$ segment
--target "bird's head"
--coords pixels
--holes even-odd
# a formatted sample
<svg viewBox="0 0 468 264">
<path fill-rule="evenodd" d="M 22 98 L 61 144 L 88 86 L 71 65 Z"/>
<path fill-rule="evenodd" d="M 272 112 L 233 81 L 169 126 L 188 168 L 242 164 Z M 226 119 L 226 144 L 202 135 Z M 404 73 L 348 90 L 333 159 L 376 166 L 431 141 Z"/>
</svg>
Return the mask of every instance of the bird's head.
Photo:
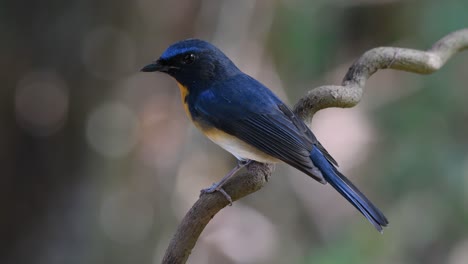
<svg viewBox="0 0 468 264">
<path fill-rule="evenodd" d="M 205 41 L 197 39 L 188 39 L 173 44 L 166 49 L 159 59 L 141 69 L 144 72 L 152 72 L 157 71 L 166 73 L 173 77 L 180 83 L 188 87 L 196 85 L 209 84 L 209 83 L 224 79 L 239 73 L 240 71 L 226 55 L 213 45 Z"/>
</svg>

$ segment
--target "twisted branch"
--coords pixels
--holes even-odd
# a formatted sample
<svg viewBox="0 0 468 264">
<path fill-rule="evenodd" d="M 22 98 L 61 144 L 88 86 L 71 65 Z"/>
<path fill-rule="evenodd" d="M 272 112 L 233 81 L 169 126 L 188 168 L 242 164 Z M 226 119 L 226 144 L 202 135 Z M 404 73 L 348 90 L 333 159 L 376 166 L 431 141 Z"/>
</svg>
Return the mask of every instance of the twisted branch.
<svg viewBox="0 0 468 264">
<path fill-rule="evenodd" d="M 309 91 L 306 96 L 300 99 L 294 108 L 295 113 L 309 124 L 314 114 L 321 109 L 332 107 L 346 108 L 355 106 L 361 100 L 366 82 L 372 74 L 381 69 L 392 69 L 406 71 L 421 74 L 430 74 L 441 68 L 452 55 L 468 48 L 468 28 L 466 28 L 449 34 L 437 42 L 427 51 L 390 47 L 381 47 L 372 49 L 363 54 L 349 69 L 344 78 L 341 86 L 334 85 L 320 86 Z M 223 208 L 228 205 L 228 201 L 219 193 L 202 195 L 185 216 L 172 239 L 164 257 L 162 263 L 185 263 L 197 241 L 200 234 L 211 219 Z M 273 170 L 273 166 L 269 164 L 254 163 L 247 167 L 247 172 L 234 177 L 222 187 L 230 194 L 233 200 L 237 200 L 262 188 L 267 181 Z"/>
</svg>

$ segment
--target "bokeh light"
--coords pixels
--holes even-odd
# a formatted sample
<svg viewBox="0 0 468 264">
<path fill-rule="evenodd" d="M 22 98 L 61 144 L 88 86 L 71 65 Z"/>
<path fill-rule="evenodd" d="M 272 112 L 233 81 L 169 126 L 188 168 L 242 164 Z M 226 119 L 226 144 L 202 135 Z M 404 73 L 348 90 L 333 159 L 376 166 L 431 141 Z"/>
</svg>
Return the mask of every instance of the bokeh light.
<svg viewBox="0 0 468 264">
<path fill-rule="evenodd" d="M 217 248 L 232 260 L 237 263 L 256 263 L 269 262 L 273 260 L 272 255 L 277 250 L 279 237 L 276 229 L 269 219 L 254 209 L 244 205 L 239 205 L 234 208 L 222 212 L 213 220 L 212 225 L 207 230 L 202 242 Z M 240 243 L 232 244 L 232 241 L 237 241 Z M 242 215 L 241 218 L 236 216 Z"/>
<path fill-rule="evenodd" d="M 27 132 L 35 136 L 47 136 L 56 132 L 62 128 L 65 123 L 68 111 L 69 101 L 68 89 L 64 81 L 54 71 L 39 71 L 26 74 L 18 83 L 15 96 L 15 110 L 18 124 Z"/>
<path fill-rule="evenodd" d="M 451 264 L 465 264 L 468 258 L 468 239 L 463 241 L 462 241 L 454 247 L 450 253 L 449 261 L 446 263 Z"/>
<path fill-rule="evenodd" d="M 137 116 L 129 107 L 117 102 L 109 102 L 101 105 L 94 110 L 89 117 L 86 128 L 86 134 L 88 142 L 93 149 L 104 156 L 111 158 L 116 158 L 124 156 L 130 152 L 138 141 L 139 121 Z"/>
</svg>

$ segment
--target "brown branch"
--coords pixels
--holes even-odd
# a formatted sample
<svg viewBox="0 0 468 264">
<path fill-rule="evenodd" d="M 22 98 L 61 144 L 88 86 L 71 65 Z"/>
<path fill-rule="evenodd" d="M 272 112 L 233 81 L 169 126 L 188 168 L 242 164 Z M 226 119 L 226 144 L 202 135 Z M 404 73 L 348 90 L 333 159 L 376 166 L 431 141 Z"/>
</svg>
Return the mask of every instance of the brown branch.
<svg viewBox="0 0 468 264">
<path fill-rule="evenodd" d="M 452 55 L 468 48 L 468 28 L 451 33 L 436 43 L 427 51 L 390 47 L 381 47 L 372 49 L 363 54 L 349 69 L 340 86 L 334 85 L 320 86 L 309 91 L 306 96 L 300 99 L 294 108 L 295 113 L 310 124 L 313 116 L 319 110 L 330 107 L 338 107 L 345 108 L 354 106 L 361 100 L 366 82 L 372 74 L 381 69 L 394 69 L 423 74 L 429 74 L 441 68 Z M 210 220 L 223 208 L 228 205 L 228 201 L 219 193 L 202 195 L 185 216 L 178 228 L 167 250 L 162 263 L 185 263 L 203 230 Z M 222 187 L 231 195 L 233 201 L 237 200 L 262 188 L 273 171 L 273 166 L 269 164 L 254 163 L 247 167 L 247 172 L 233 178 Z"/>
<path fill-rule="evenodd" d="M 421 74 L 429 74 L 434 72 L 441 68 L 452 55 L 465 49 L 468 49 L 468 29 L 463 29 L 451 33 L 437 42 L 427 51 L 390 47 L 380 47 L 372 49 L 366 52 L 357 60 L 353 64 L 349 69 L 342 82 L 342 86 L 332 85 L 320 86 L 309 91 L 306 96 L 300 99 L 295 106 L 295 112 L 306 121 L 310 123 L 313 116 L 316 112 L 322 109 L 332 107 L 338 107 L 345 108 L 352 107 L 358 104 L 362 97 L 366 82 L 372 74 L 381 69 L 392 69 L 406 71 Z"/>
<path fill-rule="evenodd" d="M 166 264 L 185 263 L 197 241 L 200 234 L 211 219 L 223 208 L 229 204 L 228 200 L 219 192 L 201 196 L 195 203 L 185 216 L 181 223 L 180 223 L 174 236 L 172 239 L 162 262 Z M 235 176 L 222 187 L 231 197 L 233 202 L 247 195 L 257 191 L 264 186 L 273 170 L 273 165 L 254 162 L 247 166 L 247 172 Z"/>
</svg>

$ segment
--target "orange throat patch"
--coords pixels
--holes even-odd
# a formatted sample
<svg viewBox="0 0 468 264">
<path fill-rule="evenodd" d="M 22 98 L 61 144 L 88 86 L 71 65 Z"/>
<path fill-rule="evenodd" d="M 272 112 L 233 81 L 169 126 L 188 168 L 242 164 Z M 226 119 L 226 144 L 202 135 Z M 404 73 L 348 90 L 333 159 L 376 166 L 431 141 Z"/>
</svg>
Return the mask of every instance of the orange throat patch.
<svg viewBox="0 0 468 264">
<path fill-rule="evenodd" d="M 188 88 L 181 84 L 182 83 L 177 82 L 177 84 L 179 88 L 181 95 L 181 100 L 185 111 L 187 115 L 191 120 L 192 118 L 188 107 L 188 103 L 186 99 L 189 93 Z"/>
</svg>

